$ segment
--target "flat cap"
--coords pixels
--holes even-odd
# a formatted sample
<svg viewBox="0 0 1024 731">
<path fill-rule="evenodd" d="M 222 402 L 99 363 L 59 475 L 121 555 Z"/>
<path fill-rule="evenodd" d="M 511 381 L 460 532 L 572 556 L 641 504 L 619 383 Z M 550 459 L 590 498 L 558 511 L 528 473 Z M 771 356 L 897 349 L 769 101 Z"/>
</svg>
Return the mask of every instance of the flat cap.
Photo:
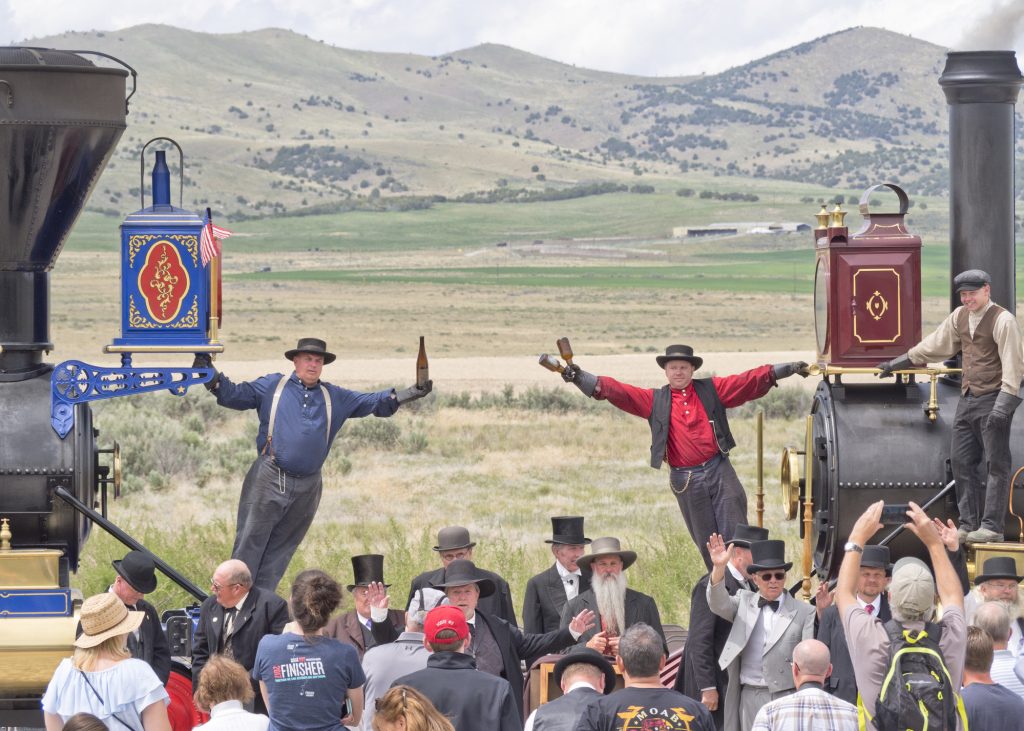
<svg viewBox="0 0 1024 731">
<path fill-rule="evenodd" d="M 955 276 L 953 282 L 955 292 L 977 290 L 986 285 L 991 284 L 991 278 L 987 272 L 979 269 L 971 269 L 962 272 Z"/>
</svg>

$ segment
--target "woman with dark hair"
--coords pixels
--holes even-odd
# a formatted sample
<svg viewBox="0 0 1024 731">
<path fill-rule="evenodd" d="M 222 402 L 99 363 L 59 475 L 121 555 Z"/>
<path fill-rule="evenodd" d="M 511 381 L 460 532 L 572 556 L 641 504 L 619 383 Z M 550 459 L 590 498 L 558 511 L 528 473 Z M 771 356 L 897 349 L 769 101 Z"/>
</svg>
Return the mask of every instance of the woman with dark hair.
<svg viewBox="0 0 1024 731">
<path fill-rule="evenodd" d="M 323 571 L 313 569 L 300 572 L 293 584 L 289 603 L 298 631 L 266 636 L 259 642 L 253 676 L 259 679 L 261 692 L 268 709 L 274 731 L 304 731 L 308 729 L 327 731 L 342 731 L 343 725 L 357 726 L 362 713 L 364 676 L 355 648 L 320 633 L 341 601 L 341 586 Z M 350 703 L 350 709 L 346 710 L 346 698 Z"/>
<path fill-rule="evenodd" d="M 393 688 L 376 700 L 375 713 L 373 720 L 373 731 L 455 731 L 453 724 L 437 710 L 428 698 L 418 691 L 408 686 L 400 685 Z"/>
<path fill-rule="evenodd" d="M 242 665 L 223 655 L 214 655 L 204 667 L 194 698 L 195 705 L 201 712 L 210 714 L 210 720 L 206 723 L 196 727 L 195 731 L 266 731 L 270 722 L 267 716 L 246 711 L 242 706 L 253 699 L 253 690 L 249 680 L 249 675 Z"/>
</svg>

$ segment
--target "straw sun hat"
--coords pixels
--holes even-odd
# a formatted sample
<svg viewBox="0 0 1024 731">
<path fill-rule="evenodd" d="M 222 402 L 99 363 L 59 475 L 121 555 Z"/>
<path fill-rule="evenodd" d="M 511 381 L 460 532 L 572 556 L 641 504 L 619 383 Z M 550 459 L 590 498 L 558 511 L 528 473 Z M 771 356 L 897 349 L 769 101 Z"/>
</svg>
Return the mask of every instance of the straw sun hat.
<svg viewBox="0 0 1024 731">
<path fill-rule="evenodd" d="M 144 612 L 129 611 L 122 601 L 113 593 L 104 593 L 90 597 L 83 602 L 80 613 L 80 619 L 83 632 L 75 641 L 75 646 L 81 648 L 95 647 L 111 637 L 126 634 L 139 628 L 144 617 Z"/>
</svg>

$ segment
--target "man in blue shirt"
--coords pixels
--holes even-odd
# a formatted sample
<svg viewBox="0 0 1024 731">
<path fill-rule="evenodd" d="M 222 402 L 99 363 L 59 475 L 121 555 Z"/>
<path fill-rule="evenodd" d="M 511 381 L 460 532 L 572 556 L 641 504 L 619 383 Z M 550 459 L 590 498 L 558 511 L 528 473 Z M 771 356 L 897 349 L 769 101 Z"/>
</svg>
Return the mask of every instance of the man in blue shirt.
<svg viewBox="0 0 1024 731">
<path fill-rule="evenodd" d="M 293 555 L 313 521 L 322 493 L 321 469 L 336 435 L 347 419 L 369 416 L 390 417 L 402 403 L 421 398 L 431 392 L 432 382 L 398 391 L 391 389 L 373 393 L 351 391 L 319 380 L 324 366 L 336 360 L 322 339 L 304 338 L 284 355 L 295 365 L 292 375 L 269 374 L 252 381 L 235 384 L 217 371 L 206 387 L 216 395 L 218 404 L 238 410 L 256 409 L 261 423 L 256 442 L 258 457 L 243 480 L 232 556 L 250 566 L 255 586 L 274 592 Z M 193 367 L 212 368 L 208 355 L 199 354 Z"/>
</svg>

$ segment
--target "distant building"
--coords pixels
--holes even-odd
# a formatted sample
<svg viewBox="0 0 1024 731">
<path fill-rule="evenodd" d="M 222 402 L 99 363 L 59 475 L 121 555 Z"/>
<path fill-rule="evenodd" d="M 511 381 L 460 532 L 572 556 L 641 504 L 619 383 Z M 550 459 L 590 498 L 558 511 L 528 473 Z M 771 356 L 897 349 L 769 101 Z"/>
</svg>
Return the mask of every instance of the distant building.
<svg viewBox="0 0 1024 731">
<path fill-rule="evenodd" d="M 703 226 L 681 227 L 673 227 L 671 236 L 676 239 L 736 235 L 740 233 L 761 234 L 796 233 L 808 232 L 812 229 L 809 224 L 801 222 L 726 222 L 722 223 L 714 223 Z"/>
</svg>

